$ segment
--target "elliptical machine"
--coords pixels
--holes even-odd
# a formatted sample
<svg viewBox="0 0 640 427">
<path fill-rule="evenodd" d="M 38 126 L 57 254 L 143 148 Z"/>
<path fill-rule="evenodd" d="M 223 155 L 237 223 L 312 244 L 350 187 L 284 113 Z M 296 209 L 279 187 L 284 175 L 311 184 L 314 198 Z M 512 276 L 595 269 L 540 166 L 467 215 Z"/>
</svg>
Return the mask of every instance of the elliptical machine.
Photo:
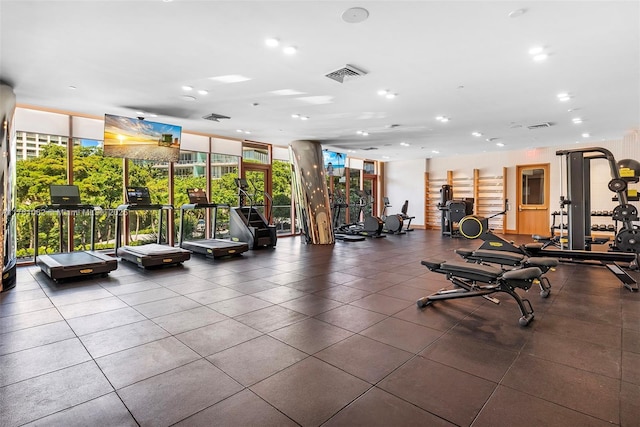
<svg viewBox="0 0 640 427">
<path fill-rule="evenodd" d="M 359 210 L 356 218 L 360 218 L 362 213 L 362 222 L 355 222 L 355 228 L 358 229 L 358 234 L 368 237 L 376 238 L 387 237 L 382 234 L 384 225 L 384 221 L 380 218 L 373 215 L 373 199 L 370 190 L 358 190 L 359 200 Z"/>
<path fill-rule="evenodd" d="M 403 230 L 404 220 L 402 214 L 394 214 L 387 216 L 386 213 L 387 208 L 391 207 L 388 196 L 383 198 L 384 202 L 383 209 L 380 216 L 384 223 L 383 228 L 383 232 L 390 234 L 406 234 L 406 231 Z"/>
<path fill-rule="evenodd" d="M 338 234 L 353 235 L 357 235 L 375 238 L 386 237 L 382 232 L 384 222 L 379 218 L 367 213 L 364 208 L 370 203 L 366 202 L 369 198 L 366 192 L 360 191 L 358 193 L 359 199 L 357 205 L 358 209 L 355 221 L 349 224 L 338 225 L 340 211 L 334 211 L 334 228 L 336 235 L 336 239 Z M 333 205 L 339 209 L 350 207 L 344 201 L 344 197 L 340 191 L 335 192 Z M 362 213 L 364 213 L 362 222 L 358 221 Z M 336 203 L 341 200 L 343 203 Z"/>
</svg>

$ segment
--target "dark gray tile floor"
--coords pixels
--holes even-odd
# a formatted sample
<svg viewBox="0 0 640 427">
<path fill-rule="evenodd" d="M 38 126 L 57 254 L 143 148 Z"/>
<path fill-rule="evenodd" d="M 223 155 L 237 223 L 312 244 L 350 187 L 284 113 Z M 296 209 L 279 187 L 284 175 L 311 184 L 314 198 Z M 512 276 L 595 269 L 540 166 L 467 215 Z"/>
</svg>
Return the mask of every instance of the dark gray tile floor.
<svg viewBox="0 0 640 427">
<path fill-rule="evenodd" d="M 549 274 L 553 288 L 550 298 L 542 299 L 534 288 L 527 295 L 537 315 L 529 327 L 518 326 L 518 310 L 510 298 L 498 295 L 499 306 L 481 298 L 439 302 L 421 310 L 414 304 L 417 298 L 449 285 L 445 277 L 420 266 L 422 258 L 456 259 L 453 248 L 479 246 L 479 242 L 441 237 L 440 232 L 417 230 L 406 235 L 331 246 L 304 246 L 298 238 L 280 238 L 277 248 L 247 252 L 238 258 L 212 261 L 195 255 L 184 266 L 145 271 L 123 261 L 109 276 L 56 285 L 33 266 L 18 268 L 18 287 L 0 295 L 0 426 L 40 425 L 171 426 L 412 426 L 640 426 L 640 294 L 626 291 L 605 268 L 565 263 Z"/>
</svg>

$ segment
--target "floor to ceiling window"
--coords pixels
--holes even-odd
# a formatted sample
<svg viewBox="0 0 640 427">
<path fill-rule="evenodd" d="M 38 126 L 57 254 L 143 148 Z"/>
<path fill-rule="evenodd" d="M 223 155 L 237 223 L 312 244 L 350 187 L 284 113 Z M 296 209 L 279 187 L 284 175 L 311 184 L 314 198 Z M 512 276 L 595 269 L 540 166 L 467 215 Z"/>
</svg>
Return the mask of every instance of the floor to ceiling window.
<svg viewBox="0 0 640 427">
<path fill-rule="evenodd" d="M 49 135 L 17 131 L 16 195 L 17 259 L 24 260 L 33 257 L 35 244 L 34 216 L 39 206 L 50 204 L 49 189 L 50 184 L 67 184 L 67 151 L 68 137 Z M 59 250 L 60 233 L 57 215 L 43 214 L 39 221 L 38 233 L 39 239 L 39 253 L 51 253 Z M 63 240 L 67 234 L 63 233 Z"/>
</svg>

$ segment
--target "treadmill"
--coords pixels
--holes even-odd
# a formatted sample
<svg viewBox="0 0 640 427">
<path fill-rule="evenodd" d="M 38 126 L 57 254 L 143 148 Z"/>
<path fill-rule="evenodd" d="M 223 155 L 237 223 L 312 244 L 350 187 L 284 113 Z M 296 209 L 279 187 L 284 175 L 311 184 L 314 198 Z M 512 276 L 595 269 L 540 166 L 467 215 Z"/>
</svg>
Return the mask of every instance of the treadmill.
<svg viewBox="0 0 640 427">
<path fill-rule="evenodd" d="M 178 265 L 190 259 L 191 252 L 188 250 L 161 244 L 161 234 L 163 219 L 163 212 L 167 211 L 167 215 L 174 210 L 172 205 L 152 204 L 148 187 L 128 187 L 126 193 L 127 203 L 117 207 L 116 232 L 116 237 L 115 252 L 117 256 L 124 260 L 132 262 L 143 268 L 167 265 Z M 122 217 L 130 211 L 152 211 L 157 210 L 159 214 L 158 233 L 157 242 L 138 246 L 121 245 L 121 241 Z"/>
<path fill-rule="evenodd" d="M 213 236 L 215 238 L 218 207 L 231 208 L 226 204 L 209 203 L 206 193 L 204 189 L 187 189 L 187 193 L 189 198 L 189 203 L 181 206 L 180 211 L 180 241 L 179 246 L 199 254 L 203 254 L 208 257 L 215 258 L 240 255 L 249 250 L 249 245 L 245 242 L 236 242 L 231 240 L 211 238 L 207 238 L 195 240 L 186 240 L 184 234 L 185 233 L 184 220 L 186 211 L 198 209 L 213 209 Z"/>
<path fill-rule="evenodd" d="M 109 255 L 95 251 L 94 237 L 95 233 L 95 213 L 102 210 L 102 207 L 81 204 L 79 189 L 76 185 L 50 185 L 50 198 L 51 204 L 37 207 L 34 217 L 35 242 L 35 261 L 44 273 L 56 282 L 66 279 L 101 274 L 105 276 L 111 271 L 117 269 L 117 260 Z M 91 251 L 83 251 L 63 252 L 64 242 L 62 230 L 65 213 L 71 213 L 76 214 L 81 213 L 90 215 L 91 220 Z M 54 212 L 58 213 L 60 236 L 60 253 L 38 256 L 39 242 L 39 215 L 48 212 Z"/>
</svg>

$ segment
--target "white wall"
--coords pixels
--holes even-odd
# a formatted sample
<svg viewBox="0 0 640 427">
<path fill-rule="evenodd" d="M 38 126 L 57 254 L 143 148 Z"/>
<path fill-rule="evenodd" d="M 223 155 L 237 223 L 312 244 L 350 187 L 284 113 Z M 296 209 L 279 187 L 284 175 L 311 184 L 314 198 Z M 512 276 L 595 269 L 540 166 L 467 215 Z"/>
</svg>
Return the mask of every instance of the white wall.
<svg viewBox="0 0 640 427">
<path fill-rule="evenodd" d="M 426 159 L 417 159 L 415 160 L 389 162 L 385 163 L 385 182 L 384 195 L 389 198 L 392 208 L 386 213 L 391 214 L 400 212 L 402 206 L 405 200 L 409 201 L 408 215 L 415 216 L 412 225 L 425 225 L 424 210 L 425 200 L 424 177 L 426 170 Z"/>
<path fill-rule="evenodd" d="M 415 224 L 424 224 L 424 172 L 429 172 L 430 179 L 446 179 L 447 171 L 453 171 L 454 176 L 473 176 L 473 169 L 480 169 L 480 176 L 501 175 L 503 167 L 507 167 L 507 195 L 511 208 L 506 217 L 506 230 L 516 230 L 515 208 L 516 204 L 516 165 L 550 163 L 550 211 L 559 210 L 559 200 L 561 194 L 566 196 L 566 165 L 564 157 L 555 155 L 556 151 L 590 147 L 600 147 L 610 150 L 617 161 L 624 159 L 633 159 L 640 160 L 640 133 L 637 131 L 616 141 L 599 141 L 595 143 L 572 144 L 556 147 L 546 147 L 529 150 L 496 152 L 444 158 L 423 159 L 387 162 L 385 166 L 385 193 L 390 199 L 394 207 L 406 199 L 410 201 L 410 214 L 416 216 Z M 611 210 L 617 205 L 611 199 L 615 194 L 608 190 L 607 184 L 611 178 L 609 164 L 604 160 L 592 160 L 591 165 L 591 210 Z M 560 164 L 561 160 L 563 174 L 561 191 Z M 640 188 L 637 183 L 634 188 Z"/>
</svg>

